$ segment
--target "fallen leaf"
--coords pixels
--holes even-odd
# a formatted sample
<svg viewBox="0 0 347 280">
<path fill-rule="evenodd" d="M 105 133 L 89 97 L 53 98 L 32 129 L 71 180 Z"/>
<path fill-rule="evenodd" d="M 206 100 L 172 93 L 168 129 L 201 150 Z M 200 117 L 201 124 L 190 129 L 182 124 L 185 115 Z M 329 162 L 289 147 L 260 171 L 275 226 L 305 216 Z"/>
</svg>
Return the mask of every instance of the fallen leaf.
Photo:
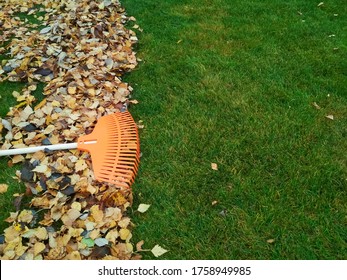
<svg viewBox="0 0 347 280">
<path fill-rule="evenodd" d="M 127 240 L 129 237 L 131 233 L 130 233 L 129 229 L 128 229 L 123 228 L 119 230 L 119 235 L 122 240 Z"/>
<path fill-rule="evenodd" d="M 331 120 L 334 120 L 334 116 L 332 115 L 328 115 L 325 117 Z"/>
<path fill-rule="evenodd" d="M 46 165 L 39 165 L 32 170 L 32 171 L 40 173 L 44 173 L 47 172 L 48 168 L 48 166 Z"/>
<path fill-rule="evenodd" d="M 93 239 L 89 238 L 84 238 L 80 241 L 88 247 L 93 247 L 94 245 L 95 244 Z"/>
<path fill-rule="evenodd" d="M 269 239 L 268 238 L 267 243 L 272 244 L 275 242 L 275 239 Z"/>
<path fill-rule="evenodd" d="M 158 245 L 155 245 L 155 246 L 151 251 L 155 257 L 158 257 L 166 253 L 167 252 L 169 251 L 165 249 Z"/>
<path fill-rule="evenodd" d="M 136 249 L 138 252 L 143 251 L 142 247 L 144 244 L 144 240 L 139 241 L 136 245 Z"/>
<path fill-rule="evenodd" d="M 137 211 L 140 211 L 138 212 L 143 213 L 147 211 L 151 205 L 149 204 L 140 204 L 138 207 Z"/>
<path fill-rule="evenodd" d="M 104 246 L 109 244 L 109 241 L 105 238 L 98 238 L 94 240 L 95 244 L 100 247 Z"/>
<path fill-rule="evenodd" d="M 211 163 L 211 167 L 212 169 L 217 171 L 218 169 L 218 165 L 215 163 Z"/>
<path fill-rule="evenodd" d="M 215 200 L 213 201 L 212 201 L 211 205 L 212 203 L 212 207 L 213 206 L 217 204 L 218 202 L 219 201 Z"/>
<path fill-rule="evenodd" d="M 322 108 L 315 102 L 312 103 L 312 105 L 318 110 Z"/>
<path fill-rule="evenodd" d="M 0 184 L 0 194 L 5 193 L 6 193 L 8 189 L 8 185 L 6 184 Z"/>
<path fill-rule="evenodd" d="M 46 248 L 45 244 L 41 242 L 38 242 L 34 244 L 34 255 L 36 256 L 40 253 Z"/>
</svg>

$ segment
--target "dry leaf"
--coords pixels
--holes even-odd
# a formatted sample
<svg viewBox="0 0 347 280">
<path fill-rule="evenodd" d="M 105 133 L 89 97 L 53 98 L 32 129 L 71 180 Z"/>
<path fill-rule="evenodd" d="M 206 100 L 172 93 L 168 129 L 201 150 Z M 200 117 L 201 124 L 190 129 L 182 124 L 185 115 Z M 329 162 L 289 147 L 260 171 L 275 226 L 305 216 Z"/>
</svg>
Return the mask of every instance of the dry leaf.
<svg viewBox="0 0 347 280">
<path fill-rule="evenodd" d="M 5 193 L 6 193 L 8 189 L 8 185 L 6 184 L 0 184 L 0 194 Z"/>
<path fill-rule="evenodd" d="M 132 90 L 131 86 L 121 80 L 121 76 L 135 68 L 138 62 L 132 47 L 138 39 L 134 31 L 125 28 L 125 22 L 136 18 L 126 16 L 124 10 L 117 1 L 106 0 L 96 4 L 92 1 L 39 1 L 39 8 L 31 8 L 31 1 L 24 5 L 21 0 L 10 0 L 11 4 L 1 8 L 2 31 L 0 36 L 2 42 L 13 41 L 0 49 L 1 54 L 6 52 L 9 57 L 0 68 L 1 76 L 10 81 L 20 81 L 27 84 L 22 90 L 12 93 L 18 104 L 10 108 L 5 120 L 1 120 L 0 130 L 3 134 L 2 149 L 17 147 L 45 145 L 76 141 L 79 136 L 90 133 L 100 116 L 117 112 L 129 103 L 128 98 Z M 38 216 L 29 210 L 20 210 L 23 205 L 19 202 L 23 195 L 18 196 L 16 207 L 20 212 L 10 217 L 11 225 L 6 232 L 6 241 L 2 246 L 13 249 L 4 252 L 0 250 L 0 257 L 34 259 L 96 259 L 103 258 L 128 259 L 132 257 L 133 249 L 129 241 L 132 235 L 129 228 L 130 218 L 124 217 L 126 209 L 132 202 L 131 194 L 120 192 L 120 195 L 111 196 L 110 205 L 120 207 L 108 208 L 101 199 L 108 185 L 94 181 L 89 155 L 84 156 L 80 151 L 66 151 L 44 152 L 13 157 L 12 164 L 27 159 L 26 167 L 16 174 L 26 184 L 27 192 L 32 198 L 30 204 L 43 214 Z M 44 82 L 43 94 L 45 98 L 37 106 L 33 93 L 37 88 L 38 82 Z M 34 15 L 42 24 L 33 24 L 16 16 L 20 11 Z M 85 230 L 96 240 L 86 239 L 82 234 Z M 37 16 L 38 11 L 47 13 L 43 16 Z M 31 238 L 20 238 L 24 234 Z"/>
<path fill-rule="evenodd" d="M 136 248 L 137 252 L 143 251 L 142 247 L 144 244 L 144 240 L 139 241 L 136 245 Z"/>
<path fill-rule="evenodd" d="M 165 249 L 158 245 L 155 245 L 155 246 L 151 251 L 155 257 L 158 257 L 166 253 L 167 252 L 169 251 Z"/>
<path fill-rule="evenodd" d="M 140 204 L 138 207 L 137 211 L 140 211 L 138 212 L 143 213 L 147 211 L 151 205 L 147 204 Z"/>
<path fill-rule="evenodd" d="M 39 165 L 32 170 L 32 171 L 40 173 L 44 173 L 48 171 L 48 166 L 46 165 Z"/>
<path fill-rule="evenodd" d="M 331 120 L 334 120 L 334 116 L 332 115 L 328 115 L 325 117 Z"/>
<path fill-rule="evenodd" d="M 314 102 L 312 103 L 314 107 L 318 110 L 322 108 L 315 102 Z"/>
<path fill-rule="evenodd" d="M 211 167 L 212 169 L 217 171 L 218 169 L 218 165 L 215 163 L 211 163 Z"/>
<path fill-rule="evenodd" d="M 38 242 L 34 244 L 34 255 L 36 256 L 40 253 L 46 248 L 45 244 L 41 242 Z"/>
<path fill-rule="evenodd" d="M 119 235 L 122 240 L 127 240 L 129 238 L 130 234 L 131 234 L 129 230 L 125 228 L 123 228 L 119 230 Z"/>
</svg>

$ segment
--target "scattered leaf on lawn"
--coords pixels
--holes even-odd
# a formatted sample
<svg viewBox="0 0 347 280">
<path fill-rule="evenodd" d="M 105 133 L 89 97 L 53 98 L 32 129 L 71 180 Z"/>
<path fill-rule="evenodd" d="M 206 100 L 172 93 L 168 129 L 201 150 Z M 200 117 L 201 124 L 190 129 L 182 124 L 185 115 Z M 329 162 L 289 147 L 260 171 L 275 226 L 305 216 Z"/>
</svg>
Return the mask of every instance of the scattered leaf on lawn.
<svg viewBox="0 0 347 280">
<path fill-rule="evenodd" d="M 0 184 L 0 194 L 5 193 L 6 193 L 8 189 L 8 185 L 6 184 Z"/>
<path fill-rule="evenodd" d="M 215 163 L 211 163 L 211 167 L 212 169 L 217 171 L 218 169 L 218 165 Z"/>
<path fill-rule="evenodd" d="M 315 102 L 314 102 L 312 103 L 314 107 L 318 110 L 322 108 Z"/>
<path fill-rule="evenodd" d="M 155 245 L 155 246 L 151 251 L 155 257 L 158 257 L 166 253 L 167 252 L 169 251 L 165 249 L 158 245 Z"/>
<path fill-rule="evenodd" d="M 211 205 L 212 203 L 212 207 L 213 206 L 217 204 L 218 202 L 219 201 L 215 200 L 213 201 L 212 201 Z"/>
<path fill-rule="evenodd" d="M 143 213 L 147 211 L 151 205 L 149 204 L 140 204 L 138 207 L 137 211 L 140 211 L 138 212 Z"/>
<path fill-rule="evenodd" d="M 332 115 L 327 115 L 326 117 L 327 119 L 334 120 L 334 116 Z"/>
<path fill-rule="evenodd" d="M 136 245 L 136 249 L 138 252 L 143 251 L 142 247 L 144 244 L 144 240 L 139 241 Z"/>
</svg>

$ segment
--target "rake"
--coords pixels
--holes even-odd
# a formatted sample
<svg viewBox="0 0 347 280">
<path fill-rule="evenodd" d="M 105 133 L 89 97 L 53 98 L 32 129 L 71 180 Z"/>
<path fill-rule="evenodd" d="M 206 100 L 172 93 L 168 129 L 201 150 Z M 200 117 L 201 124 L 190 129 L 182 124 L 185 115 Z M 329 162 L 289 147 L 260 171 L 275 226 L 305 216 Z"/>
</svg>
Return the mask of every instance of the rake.
<svg viewBox="0 0 347 280">
<path fill-rule="evenodd" d="M 0 150 L 0 156 L 14 155 L 32 153 L 39 151 L 49 151 L 71 149 L 76 149 L 89 152 L 91 156 L 94 174 L 96 180 L 111 183 L 123 187 L 130 187 L 134 180 L 138 169 L 140 154 L 140 148 L 137 127 L 132 117 L 128 111 L 103 116 L 98 120 L 92 133 L 79 137 L 76 143 L 70 143 L 50 145 L 38 146 L 5 150 Z"/>
</svg>

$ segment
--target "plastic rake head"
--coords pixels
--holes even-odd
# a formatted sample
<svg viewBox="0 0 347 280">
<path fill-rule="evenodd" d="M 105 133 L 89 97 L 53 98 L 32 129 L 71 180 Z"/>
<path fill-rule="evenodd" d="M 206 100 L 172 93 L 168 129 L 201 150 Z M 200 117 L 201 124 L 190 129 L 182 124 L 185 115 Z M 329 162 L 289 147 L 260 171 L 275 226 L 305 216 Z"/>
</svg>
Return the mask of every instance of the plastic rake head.
<svg viewBox="0 0 347 280">
<path fill-rule="evenodd" d="M 99 119 L 92 133 L 79 137 L 77 144 L 78 150 L 88 151 L 91 155 L 94 174 L 97 180 L 114 184 L 123 187 L 130 187 L 134 180 L 138 170 L 140 155 L 140 148 L 137 127 L 130 113 L 126 111 L 105 116 Z"/>
</svg>

